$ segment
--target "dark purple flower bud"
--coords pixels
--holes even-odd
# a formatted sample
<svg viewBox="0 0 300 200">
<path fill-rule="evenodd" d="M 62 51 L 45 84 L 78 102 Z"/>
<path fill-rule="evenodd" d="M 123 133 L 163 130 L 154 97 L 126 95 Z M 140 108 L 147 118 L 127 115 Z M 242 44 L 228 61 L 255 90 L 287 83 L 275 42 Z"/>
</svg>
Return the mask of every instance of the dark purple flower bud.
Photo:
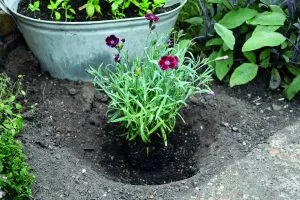
<svg viewBox="0 0 300 200">
<path fill-rule="evenodd" d="M 159 17 L 153 14 L 149 13 L 148 12 L 145 16 L 145 18 L 151 22 L 158 22 L 159 21 Z"/>
<path fill-rule="evenodd" d="M 169 39 L 168 42 L 168 47 L 173 48 L 174 46 L 174 41 L 171 39 Z"/>
<path fill-rule="evenodd" d="M 125 38 L 121 39 L 122 42 L 124 43 L 125 42 Z"/>
<path fill-rule="evenodd" d="M 114 62 L 120 62 L 120 54 L 115 54 L 114 60 L 116 61 Z"/>
<path fill-rule="evenodd" d="M 119 38 L 114 35 L 111 35 L 107 37 L 105 41 L 106 41 L 106 45 L 107 45 L 112 48 L 115 48 L 119 43 Z"/>
<path fill-rule="evenodd" d="M 178 67 L 179 60 L 177 56 L 176 56 L 166 55 L 168 56 L 164 56 L 160 59 L 159 64 L 159 65 L 162 70 L 166 70 L 170 68 L 171 69 L 177 69 Z"/>
</svg>

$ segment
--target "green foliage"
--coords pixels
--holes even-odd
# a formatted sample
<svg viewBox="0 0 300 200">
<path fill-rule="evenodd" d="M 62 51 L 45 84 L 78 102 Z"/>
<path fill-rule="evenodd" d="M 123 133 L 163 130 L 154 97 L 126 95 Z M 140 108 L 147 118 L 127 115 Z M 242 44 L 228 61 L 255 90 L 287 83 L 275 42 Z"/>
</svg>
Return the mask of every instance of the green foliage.
<svg viewBox="0 0 300 200">
<path fill-rule="evenodd" d="M 69 3 L 70 0 L 64 0 L 61 5 L 61 9 L 63 9 L 64 10 L 65 20 L 66 21 L 74 19 L 74 16 L 72 16 L 76 14 L 76 13 L 74 9 L 73 9 Z"/>
<path fill-rule="evenodd" d="M 30 172 L 30 168 L 26 162 L 26 157 L 22 150 L 22 146 L 20 142 L 16 140 L 16 136 L 20 131 L 23 125 L 23 119 L 20 113 L 23 107 L 18 103 L 16 102 L 16 98 L 20 95 L 26 93 L 20 89 L 21 83 L 22 82 L 18 81 L 12 85 L 9 81 L 8 77 L 4 74 L 0 74 L 0 190 L 4 195 L 4 199 L 11 200 L 21 200 L 26 198 L 31 197 L 32 193 L 30 188 L 32 183 L 33 183 L 34 177 Z"/>
<path fill-rule="evenodd" d="M 96 12 L 97 13 L 102 14 L 101 12 L 101 8 L 99 4 L 100 3 L 99 0 L 88 0 L 87 4 L 85 6 L 86 11 L 88 18 L 92 19 L 92 18 Z"/>
<path fill-rule="evenodd" d="M 246 83 L 252 80 L 257 75 L 258 67 L 256 64 L 250 63 L 244 63 L 235 69 L 230 78 L 230 87 L 236 86 L 237 85 L 241 85 Z"/>
<path fill-rule="evenodd" d="M 208 59 L 199 60 L 193 57 L 187 57 L 186 54 L 191 44 L 190 40 L 180 40 L 175 39 L 173 48 L 169 47 L 166 42 L 167 38 L 163 37 L 150 41 L 148 46 L 145 50 L 144 57 L 136 58 L 133 62 L 129 62 L 126 55 L 121 56 L 121 60 L 113 65 L 105 66 L 101 66 L 97 69 L 90 68 L 89 72 L 95 77 L 94 82 L 97 87 L 108 95 L 110 99 L 109 108 L 109 122 L 114 123 L 119 123 L 127 130 L 123 135 L 128 141 L 141 141 L 148 145 L 155 134 L 158 135 L 163 141 L 167 146 L 167 136 L 173 132 L 178 115 L 181 119 L 179 112 L 190 96 L 197 94 L 209 93 L 211 91 L 207 84 L 211 79 L 211 69 L 204 70 L 202 67 L 208 64 Z M 162 70 L 157 63 L 166 55 L 178 56 L 179 64 L 177 69 L 172 69 Z"/>
<path fill-rule="evenodd" d="M 296 94 L 300 91 L 300 75 L 296 76 L 298 77 L 295 77 L 291 84 L 286 87 L 284 91 L 285 97 L 289 100 L 293 99 Z"/>
<path fill-rule="evenodd" d="M 154 13 L 156 9 L 161 7 L 165 4 L 165 0 L 152 0 L 154 1 L 146 0 L 108 0 L 108 1 L 111 5 L 111 9 L 113 16 L 113 18 L 117 19 L 126 17 L 125 12 L 125 11 L 129 6 L 133 5 L 138 9 L 139 13 L 140 16 L 144 16 L 147 12 L 151 12 Z"/>
<path fill-rule="evenodd" d="M 300 72 L 300 25 L 299 21 L 300 11 L 300 2 L 295 0 L 286 1 L 282 0 L 272 1 L 274 0 L 248 0 L 244 1 L 240 0 L 199 0 L 198 8 L 201 8 L 201 16 L 190 16 L 194 19 L 198 17 L 198 21 L 190 19 L 184 20 L 193 24 L 193 28 L 198 27 L 200 34 L 196 38 L 200 45 L 205 43 L 205 48 L 201 48 L 201 54 L 210 55 L 209 58 L 226 54 L 233 57 L 226 62 L 213 64 L 216 77 L 220 80 L 237 80 L 236 72 L 240 72 L 241 63 L 246 63 L 249 68 L 248 62 L 255 64 L 260 69 L 259 72 L 270 74 L 270 81 L 269 85 L 271 89 L 276 89 L 281 86 L 288 88 L 288 85 L 293 83 L 296 77 Z M 245 84 L 254 79 L 257 73 L 257 69 L 253 67 L 243 71 L 250 74 L 247 76 L 243 74 L 242 80 L 230 82 L 230 86 Z M 295 96 L 297 89 L 286 89 L 285 91 L 291 91 L 292 95 L 284 95 L 291 97 Z M 204 25 L 199 26 L 200 22 Z M 233 60 L 233 62 L 228 61 Z"/>
<path fill-rule="evenodd" d="M 215 26 L 216 33 L 220 36 L 229 49 L 233 50 L 234 48 L 235 42 L 235 38 L 232 31 L 231 31 L 222 25 L 218 23 L 216 23 Z"/>
<path fill-rule="evenodd" d="M 40 2 L 38 1 L 34 1 L 33 5 L 31 2 L 28 6 L 28 9 L 32 12 L 40 11 L 40 7 L 39 9 L 40 5 Z"/>
<path fill-rule="evenodd" d="M 51 9 L 51 16 L 53 19 L 53 13 L 56 21 L 60 21 L 62 17 L 60 12 L 58 11 L 63 10 L 65 21 L 72 21 L 70 20 L 74 19 L 74 15 L 76 14 L 75 10 L 71 7 L 70 2 L 70 0 L 56 0 L 55 2 L 51 0 L 50 0 L 50 4 L 47 6 L 50 11 Z"/>
<path fill-rule="evenodd" d="M 55 2 L 51 0 L 50 1 L 50 2 L 47 7 L 50 11 L 51 9 L 51 16 L 53 19 L 53 13 L 55 16 L 55 20 L 58 21 L 61 19 L 61 14 L 57 11 L 59 11 L 60 5 L 63 1 L 64 0 L 56 0 Z"/>
</svg>

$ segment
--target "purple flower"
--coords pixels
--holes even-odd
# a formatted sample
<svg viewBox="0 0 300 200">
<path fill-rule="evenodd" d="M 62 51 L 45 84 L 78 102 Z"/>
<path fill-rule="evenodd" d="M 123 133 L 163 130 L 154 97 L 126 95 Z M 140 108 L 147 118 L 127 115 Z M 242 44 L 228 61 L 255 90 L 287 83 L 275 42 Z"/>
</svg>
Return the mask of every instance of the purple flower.
<svg viewBox="0 0 300 200">
<path fill-rule="evenodd" d="M 149 13 L 148 12 L 145 16 L 145 18 L 151 22 L 158 22 L 159 21 L 159 17 L 153 14 Z"/>
<path fill-rule="evenodd" d="M 115 48 L 119 43 L 119 38 L 114 35 L 111 35 L 107 37 L 105 41 L 106 41 L 106 45 L 107 45 L 112 48 Z"/>
<path fill-rule="evenodd" d="M 168 42 L 168 46 L 169 48 L 173 48 L 174 46 L 174 41 L 171 39 L 169 39 Z"/>
<path fill-rule="evenodd" d="M 171 69 L 176 69 L 178 68 L 178 64 L 179 60 L 177 56 L 176 56 L 166 55 L 168 56 L 163 56 L 160 60 L 158 64 L 159 64 L 159 65 L 162 70 L 166 70 L 170 68 Z"/>
<path fill-rule="evenodd" d="M 120 54 L 115 54 L 114 58 L 115 62 L 120 62 Z"/>
</svg>

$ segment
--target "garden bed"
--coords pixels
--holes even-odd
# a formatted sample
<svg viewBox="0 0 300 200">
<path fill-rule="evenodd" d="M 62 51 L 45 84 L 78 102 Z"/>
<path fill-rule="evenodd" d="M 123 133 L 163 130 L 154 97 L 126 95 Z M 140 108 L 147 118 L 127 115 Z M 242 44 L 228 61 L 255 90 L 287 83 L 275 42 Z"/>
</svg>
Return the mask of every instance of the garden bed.
<svg viewBox="0 0 300 200">
<path fill-rule="evenodd" d="M 264 143 L 277 131 L 295 122 L 300 115 L 299 96 L 291 104 L 283 100 L 280 92 L 273 92 L 268 90 L 264 77 L 260 77 L 250 85 L 231 90 L 225 85 L 214 83 L 213 88 L 215 96 L 208 95 L 191 99 L 188 106 L 183 111 L 187 124 L 178 123 L 175 133 L 177 139 L 170 137 L 170 142 L 174 149 L 171 159 L 158 169 L 147 171 L 136 168 L 128 160 L 125 147 L 116 135 L 120 134 L 115 127 L 109 126 L 105 115 L 108 100 L 106 96 L 95 91 L 92 84 L 54 79 L 39 71 L 38 63 L 24 45 L 20 45 L 17 49 L 10 53 L 6 62 L 4 71 L 12 77 L 16 76 L 20 73 L 25 75 L 24 85 L 27 89 L 27 109 L 23 114 L 25 120 L 25 126 L 22 131 L 22 141 L 31 166 L 36 177 L 36 181 L 33 188 L 33 195 L 35 199 L 122 199 L 126 200 L 149 199 L 159 199 L 168 200 L 191 199 L 192 192 L 199 189 L 220 173 L 229 165 L 241 159 L 259 145 Z"/>
</svg>

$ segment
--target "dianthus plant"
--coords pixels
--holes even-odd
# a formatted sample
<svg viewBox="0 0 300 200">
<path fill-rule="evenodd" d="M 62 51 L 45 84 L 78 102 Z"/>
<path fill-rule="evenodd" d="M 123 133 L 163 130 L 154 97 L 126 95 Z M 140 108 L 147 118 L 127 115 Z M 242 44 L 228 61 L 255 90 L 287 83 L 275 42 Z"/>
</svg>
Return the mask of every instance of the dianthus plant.
<svg viewBox="0 0 300 200">
<path fill-rule="evenodd" d="M 115 63 L 107 66 L 101 66 L 97 69 L 90 68 L 89 73 L 94 76 L 94 83 L 98 88 L 106 93 L 110 99 L 108 114 L 110 123 L 118 123 L 126 129 L 123 135 L 128 140 L 137 142 L 140 140 L 149 145 L 153 136 L 161 138 L 165 145 L 167 145 L 167 138 L 174 130 L 178 117 L 184 120 L 179 111 L 186 105 L 188 98 L 196 94 L 213 93 L 210 89 L 208 85 L 211 79 L 211 69 L 203 69 L 209 61 L 206 59 L 195 58 L 188 50 L 192 43 L 190 40 L 179 40 L 177 33 L 172 40 L 168 41 L 166 37 L 160 37 L 155 40 L 151 40 L 146 48 L 143 56 L 131 61 L 127 60 L 127 55 L 122 54 L 122 49 L 125 44 L 125 39 L 120 40 L 117 36 L 113 35 L 106 38 L 107 45 L 118 50 L 118 54 L 115 55 Z M 150 24 L 154 22 L 150 20 Z"/>
</svg>

